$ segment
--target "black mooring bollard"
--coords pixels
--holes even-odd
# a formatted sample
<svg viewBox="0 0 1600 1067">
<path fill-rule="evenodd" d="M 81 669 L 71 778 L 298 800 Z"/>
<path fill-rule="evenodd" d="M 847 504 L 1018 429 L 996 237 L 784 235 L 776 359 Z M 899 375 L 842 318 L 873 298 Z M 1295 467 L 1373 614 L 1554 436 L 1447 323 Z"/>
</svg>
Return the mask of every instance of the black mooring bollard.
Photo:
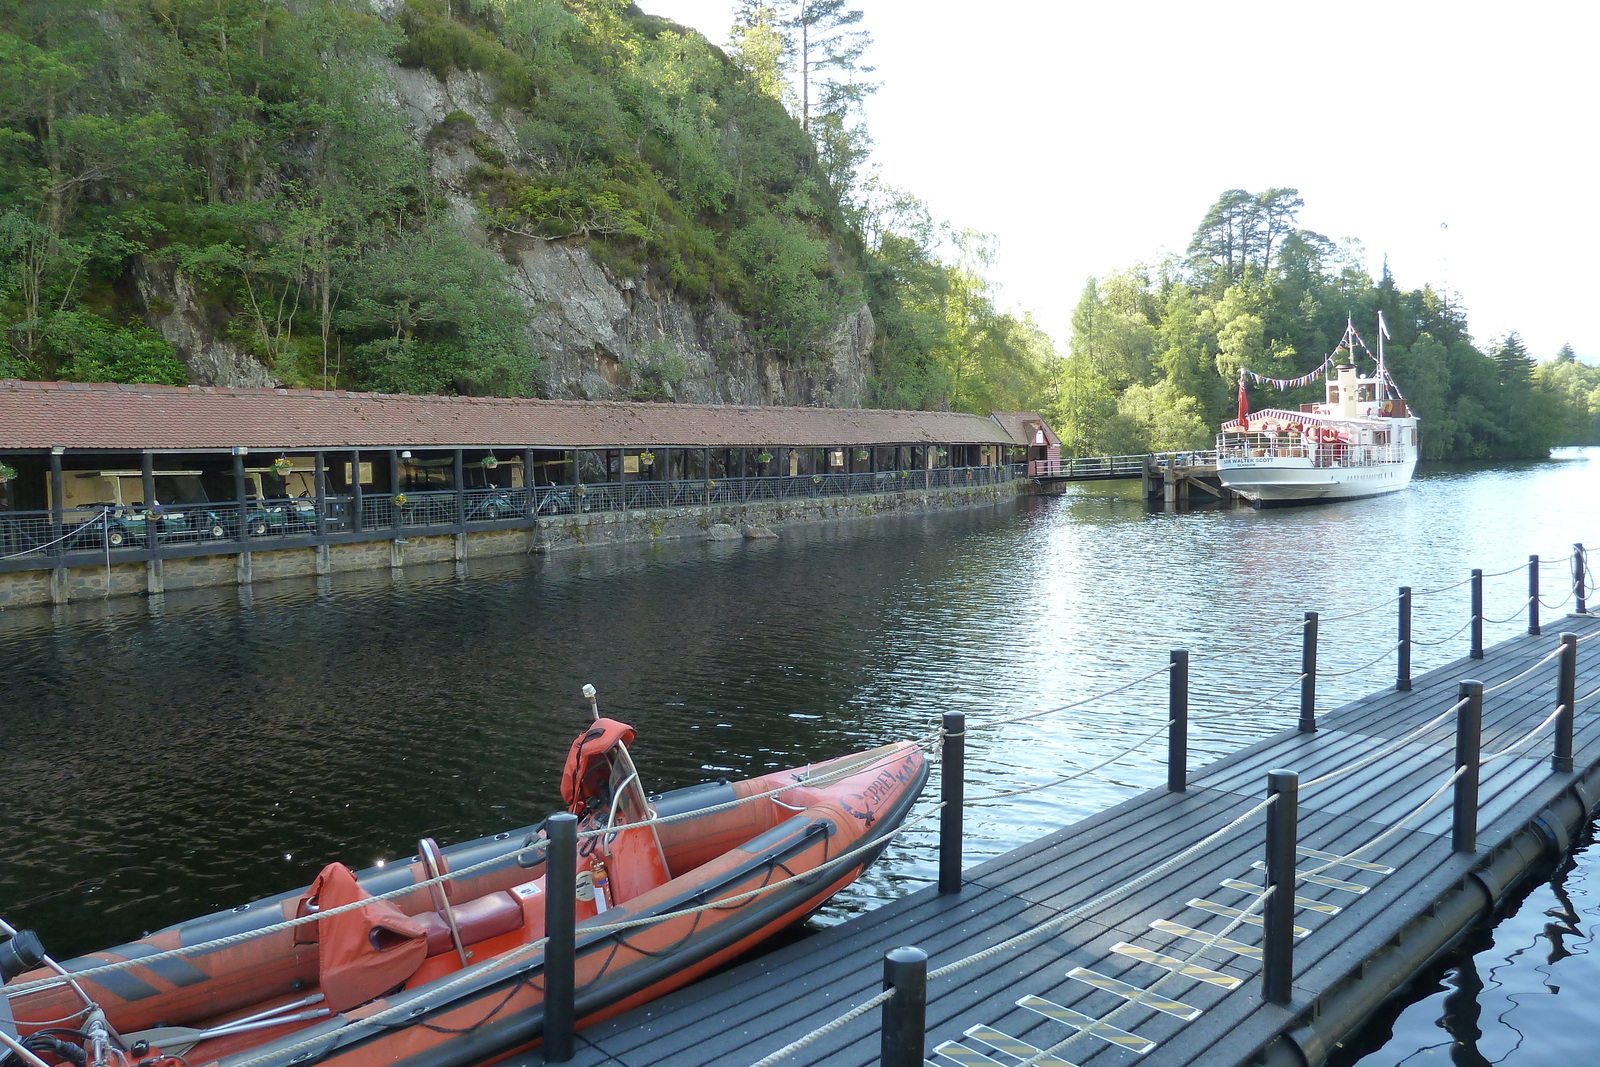
<svg viewBox="0 0 1600 1067">
<path fill-rule="evenodd" d="M 1558 682 L 1557 703 L 1561 709 L 1556 722 L 1554 753 L 1552 757 L 1552 771 L 1560 773 L 1569 773 L 1574 770 L 1573 755 L 1573 737 L 1576 694 L 1576 669 L 1577 635 L 1563 632 L 1560 637 L 1561 653 L 1558 662 Z"/>
<path fill-rule="evenodd" d="M 1582 543 L 1576 543 L 1573 547 L 1573 557 L 1574 593 L 1576 602 L 1575 609 L 1576 613 L 1580 615 L 1587 614 L 1586 596 L 1585 551 Z"/>
<path fill-rule="evenodd" d="M 1411 690 L 1412 611 L 1412 587 L 1399 587 L 1398 624 L 1397 671 L 1396 690 L 1401 692 Z"/>
<path fill-rule="evenodd" d="M 1188 672 L 1189 654 L 1187 650 L 1179 649 L 1170 652 L 1169 688 L 1168 791 L 1176 793 L 1185 792 L 1188 736 Z"/>
<path fill-rule="evenodd" d="M 1484 655 L 1483 638 L 1483 570 L 1474 568 L 1471 572 L 1471 626 L 1470 659 L 1482 659 Z"/>
<path fill-rule="evenodd" d="M 572 1060 L 574 1045 L 576 851 L 577 816 L 567 812 L 551 815 L 546 822 L 548 841 L 545 887 L 545 931 L 548 941 L 545 947 L 544 977 L 545 981 L 543 1051 L 546 1064 Z"/>
<path fill-rule="evenodd" d="M 1292 997 L 1293 965 L 1293 921 L 1295 913 L 1298 774 L 1292 771 L 1274 770 L 1268 773 L 1268 796 L 1277 799 L 1266 811 L 1266 886 L 1273 890 L 1265 903 L 1262 983 L 1262 997 L 1270 1003 L 1288 1004 Z"/>
<path fill-rule="evenodd" d="M 1540 626 L 1539 579 L 1539 556 L 1535 554 L 1529 556 L 1528 569 L 1528 589 L 1529 619 L 1528 634 L 1535 636 L 1539 636 L 1541 632 Z"/>
<path fill-rule="evenodd" d="M 1458 710 L 1455 767 L 1466 769 L 1455 781 L 1452 829 L 1452 848 L 1461 852 L 1476 852 L 1483 684 L 1474 680 L 1462 680 L 1458 688 L 1458 700 L 1462 702 Z"/>
<path fill-rule="evenodd" d="M 946 712 L 943 716 L 944 735 L 941 756 L 941 799 L 939 851 L 939 893 L 944 894 L 958 893 L 961 887 L 964 797 L 964 756 L 965 716 L 963 712 Z"/>
<path fill-rule="evenodd" d="M 1318 632 L 1318 613 L 1307 610 L 1304 614 L 1301 674 L 1301 692 L 1298 732 L 1307 733 L 1316 732 L 1315 706 Z"/>
<path fill-rule="evenodd" d="M 926 1018 L 926 992 L 927 954 L 920 949 L 908 946 L 890 949 L 884 956 L 884 989 L 895 989 L 895 995 L 884 1005 L 881 1029 L 881 1067 L 923 1067 Z"/>
</svg>

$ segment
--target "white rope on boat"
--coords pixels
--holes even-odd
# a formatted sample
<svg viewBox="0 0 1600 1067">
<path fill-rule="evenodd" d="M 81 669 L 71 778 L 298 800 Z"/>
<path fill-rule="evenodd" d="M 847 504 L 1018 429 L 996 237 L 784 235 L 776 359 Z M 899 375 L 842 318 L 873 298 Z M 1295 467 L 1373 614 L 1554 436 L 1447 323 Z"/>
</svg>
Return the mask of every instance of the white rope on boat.
<svg viewBox="0 0 1600 1067">
<path fill-rule="evenodd" d="M 583 927 L 578 933 L 584 935 L 618 932 L 714 910 L 722 910 L 803 880 L 814 879 L 820 871 L 836 866 L 883 845 L 918 822 L 925 821 L 943 807 L 942 801 L 925 814 L 896 828 L 885 835 L 860 844 L 804 872 L 750 891 L 692 907 L 614 923 Z M 229 1067 L 251 1067 L 271 1061 L 293 1060 L 297 1054 L 328 1044 L 334 1044 L 354 1030 L 387 1023 L 394 1018 L 420 1016 L 428 1010 L 427 1004 L 408 1001 L 358 1019 L 351 1020 L 335 1029 L 242 1061 L 230 1062 Z M 514 949 L 466 969 L 442 985 L 428 989 L 425 1000 L 435 1003 L 447 999 L 446 994 L 542 951 L 549 941 L 547 937 Z"/>
<path fill-rule="evenodd" d="M 123 961 L 108 963 L 72 972 L 71 978 L 81 980 L 176 958 L 206 953 L 315 922 L 322 918 L 357 910 L 371 903 L 392 900 L 453 880 L 461 879 L 504 864 L 530 852 L 544 852 L 549 842 L 540 838 L 469 866 L 341 906 L 204 942 L 179 947 Z M 813 787 L 857 774 L 881 762 L 900 758 L 900 753 L 892 751 L 823 772 L 800 781 L 737 800 L 671 816 L 629 823 L 628 828 L 665 824 L 737 807 L 799 788 Z M 4 987 L 7 998 L 67 983 L 68 979 L 58 975 Z M 602 829 L 580 833 L 579 838 L 598 836 L 606 832 Z"/>
</svg>

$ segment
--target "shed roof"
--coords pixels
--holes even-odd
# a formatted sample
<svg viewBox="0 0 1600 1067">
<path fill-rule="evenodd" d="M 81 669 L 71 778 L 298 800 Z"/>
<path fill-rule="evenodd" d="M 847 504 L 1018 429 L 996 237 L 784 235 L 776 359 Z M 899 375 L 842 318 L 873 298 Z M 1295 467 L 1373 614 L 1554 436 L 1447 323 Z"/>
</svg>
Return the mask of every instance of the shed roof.
<svg viewBox="0 0 1600 1067">
<path fill-rule="evenodd" d="M 1042 417 L 1037 412 L 994 412 L 991 417 L 1005 429 L 1017 443 L 1032 446 L 1059 446 L 1060 441 Z"/>
<path fill-rule="evenodd" d="M 238 447 L 279 449 L 426 447 L 581 448 L 628 446 L 736 447 L 895 444 L 1028 444 L 1032 434 L 1019 437 L 995 418 L 957 413 L 828 408 L 772 407 L 417 396 L 292 389 L 98 384 L 0 380 L 0 450 L 36 448 L 198 450 Z"/>
</svg>

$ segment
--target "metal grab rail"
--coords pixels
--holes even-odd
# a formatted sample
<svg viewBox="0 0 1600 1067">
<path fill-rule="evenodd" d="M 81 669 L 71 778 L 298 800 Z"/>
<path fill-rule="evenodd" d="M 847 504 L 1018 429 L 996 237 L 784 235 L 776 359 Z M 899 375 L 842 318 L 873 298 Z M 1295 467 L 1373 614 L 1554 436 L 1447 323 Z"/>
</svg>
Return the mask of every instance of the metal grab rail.
<svg viewBox="0 0 1600 1067">
<path fill-rule="evenodd" d="M 1151 462 L 1163 467 L 1204 466 L 1214 463 L 1216 455 L 1215 451 L 1194 450 L 1188 451 L 1090 457 L 1064 457 L 1057 460 L 1033 460 L 1027 464 L 1029 477 L 1052 477 L 1081 478 L 1125 476 L 1130 478 L 1140 476 Z"/>
</svg>

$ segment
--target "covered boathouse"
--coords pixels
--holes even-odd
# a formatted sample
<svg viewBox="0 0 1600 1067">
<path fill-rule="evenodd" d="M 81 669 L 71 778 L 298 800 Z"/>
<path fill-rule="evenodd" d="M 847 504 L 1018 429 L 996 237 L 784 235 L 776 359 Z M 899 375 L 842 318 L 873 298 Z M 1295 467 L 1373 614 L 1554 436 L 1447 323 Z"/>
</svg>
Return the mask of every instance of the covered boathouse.
<svg viewBox="0 0 1600 1067">
<path fill-rule="evenodd" d="M 1054 436 L 1035 413 L 997 413 L 989 417 L 943 412 L 431 397 L 285 389 L 87 384 L 0 380 L 0 607 L 387 567 L 600 543 L 688 536 L 880 512 L 974 506 L 1012 495 Z"/>
</svg>

